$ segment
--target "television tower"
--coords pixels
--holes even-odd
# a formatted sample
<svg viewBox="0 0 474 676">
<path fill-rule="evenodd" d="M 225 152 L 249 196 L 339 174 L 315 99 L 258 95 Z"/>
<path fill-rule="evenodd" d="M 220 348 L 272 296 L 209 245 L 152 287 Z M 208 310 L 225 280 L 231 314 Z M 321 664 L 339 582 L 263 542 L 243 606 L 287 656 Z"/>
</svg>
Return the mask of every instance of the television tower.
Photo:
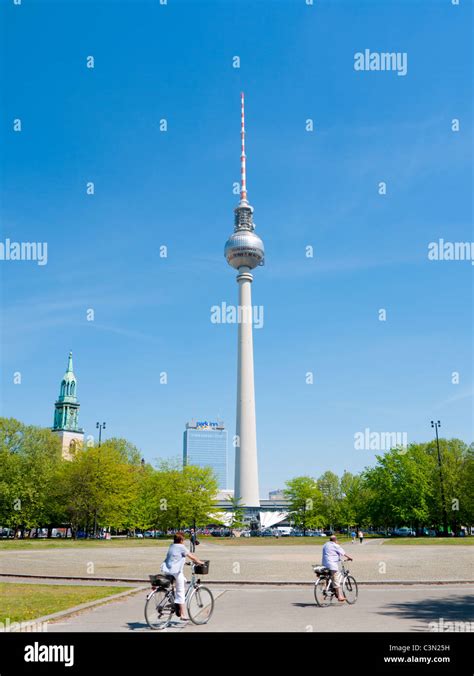
<svg viewBox="0 0 474 676">
<path fill-rule="evenodd" d="M 245 134 L 244 93 L 241 97 L 241 173 L 240 200 L 238 205 L 234 210 L 234 232 L 226 242 L 224 254 L 229 265 L 238 270 L 237 281 L 239 288 L 238 315 L 238 346 L 236 431 L 237 441 L 235 461 L 235 498 L 239 498 L 243 507 L 260 507 L 258 474 L 254 380 L 253 344 L 252 325 L 253 312 L 251 294 L 251 286 L 253 279 L 251 270 L 264 263 L 264 248 L 262 240 L 254 233 L 253 208 L 247 201 Z"/>
</svg>

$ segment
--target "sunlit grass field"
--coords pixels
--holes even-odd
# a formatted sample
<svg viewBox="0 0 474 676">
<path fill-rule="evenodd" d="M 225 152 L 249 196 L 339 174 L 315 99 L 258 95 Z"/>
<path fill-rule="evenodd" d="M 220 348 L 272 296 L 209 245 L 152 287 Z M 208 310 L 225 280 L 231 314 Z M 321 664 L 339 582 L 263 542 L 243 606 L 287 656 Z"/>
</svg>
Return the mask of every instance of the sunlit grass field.
<svg viewBox="0 0 474 676">
<path fill-rule="evenodd" d="M 474 545 L 474 536 L 470 536 L 468 537 L 400 537 L 388 538 L 384 540 L 384 544 L 393 545 L 404 545 L 411 546 L 424 545 L 443 546 L 441 545 L 450 546 L 470 546 Z"/>
<path fill-rule="evenodd" d="M 154 539 L 128 538 L 107 540 L 91 539 L 83 539 L 75 540 L 62 538 L 40 539 L 36 539 L 13 540 L 8 539 L 0 540 L 0 550 L 21 549 L 53 549 L 76 548 L 81 549 L 101 547 L 133 547 L 137 546 L 144 547 L 167 547 L 172 542 L 171 538 L 167 539 Z"/>
<path fill-rule="evenodd" d="M 166 539 L 140 538 L 133 538 L 105 540 L 83 539 L 77 540 L 58 538 L 46 539 L 0 540 L 0 550 L 28 550 L 76 548 L 83 549 L 100 547 L 104 548 L 151 547 L 168 547 L 172 541 L 172 537 Z M 283 546 L 308 545 L 322 545 L 330 538 L 324 537 L 247 537 L 216 537 L 199 535 L 198 540 L 202 543 L 225 546 Z M 338 542 L 346 542 L 351 539 L 346 536 L 339 536 Z M 189 547 L 189 539 L 184 542 Z"/>
<path fill-rule="evenodd" d="M 111 596 L 126 590 L 130 587 L 108 586 L 83 586 L 16 583 L 0 583 L 0 620 L 4 625 L 7 617 L 11 623 L 32 620 L 47 615 L 74 607 L 81 604 Z"/>
<path fill-rule="evenodd" d="M 151 547 L 166 548 L 172 543 L 171 535 L 169 538 L 158 539 L 148 538 L 122 538 L 107 540 L 81 539 L 77 540 L 58 538 L 48 539 L 0 540 L 0 550 L 23 550 L 107 548 Z M 328 541 L 329 537 L 233 537 L 235 538 L 206 536 L 198 535 L 200 543 L 205 543 L 227 547 L 250 546 L 254 547 L 267 546 L 299 546 L 304 545 L 321 546 Z M 422 546 L 470 546 L 474 545 L 474 536 L 461 538 L 457 537 L 391 537 L 383 538 L 379 536 L 375 539 L 384 539 L 383 545 Z M 338 537 L 338 543 L 346 543 L 351 541 L 350 537 L 342 535 Z M 369 537 L 364 537 L 364 544 L 375 538 Z M 189 547 L 189 539 L 184 542 Z"/>
</svg>

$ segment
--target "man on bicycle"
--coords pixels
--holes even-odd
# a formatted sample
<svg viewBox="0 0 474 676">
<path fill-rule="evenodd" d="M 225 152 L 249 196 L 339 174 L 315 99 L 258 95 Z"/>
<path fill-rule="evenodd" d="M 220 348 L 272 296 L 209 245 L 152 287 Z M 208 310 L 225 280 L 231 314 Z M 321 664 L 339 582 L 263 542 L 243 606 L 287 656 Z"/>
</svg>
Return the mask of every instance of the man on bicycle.
<svg viewBox="0 0 474 676">
<path fill-rule="evenodd" d="M 341 588 L 341 575 L 339 571 L 339 560 L 347 560 L 352 561 L 353 559 L 346 554 L 342 547 L 338 544 L 336 535 L 331 535 L 329 541 L 323 546 L 322 555 L 322 565 L 330 570 L 333 585 L 339 602 L 345 602 L 345 598 L 342 593 Z"/>
<path fill-rule="evenodd" d="M 179 615 L 181 620 L 185 621 L 189 618 L 186 617 L 185 592 L 185 585 L 186 579 L 183 572 L 185 561 L 187 557 L 197 564 L 204 564 L 201 560 L 193 554 L 188 551 L 183 543 L 185 538 L 181 532 L 174 535 L 174 543 L 169 546 L 166 558 L 161 567 L 162 573 L 175 576 L 175 602 L 179 609 Z"/>
</svg>

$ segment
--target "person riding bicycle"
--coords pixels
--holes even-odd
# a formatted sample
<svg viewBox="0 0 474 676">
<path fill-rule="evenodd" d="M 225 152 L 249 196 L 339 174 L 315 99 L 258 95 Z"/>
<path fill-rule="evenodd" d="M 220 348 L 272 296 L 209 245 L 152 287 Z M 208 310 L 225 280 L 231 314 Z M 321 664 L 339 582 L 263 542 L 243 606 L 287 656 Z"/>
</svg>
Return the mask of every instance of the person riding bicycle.
<svg viewBox="0 0 474 676">
<path fill-rule="evenodd" d="M 184 615 L 186 614 L 185 597 L 185 585 L 186 579 L 183 572 L 183 568 L 187 557 L 196 564 L 204 564 L 199 558 L 188 551 L 183 543 L 185 538 L 183 534 L 179 532 L 174 535 L 174 542 L 169 547 L 166 558 L 161 567 L 161 572 L 169 575 L 173 575 L 175 579 L 175 602 L 179 609 L 179 615 L 182 621 L 189 619 Z"/>
<path fill-rule="evenodd" d="M 342 593 L 341 588 L 341 575 L 339 571 L 339 560 L 347 560 L 352 561 L 353 559 L 346 554 L 342 547 L 338 544 L 336 535 L 331 535 L 329 541 L 323 546 L 322 553 L 322 565 L 330 570 L 333 585 L 335 589 L 337 596 L 339 602 L 345 602 L 345 598 Z"/>
</svg>

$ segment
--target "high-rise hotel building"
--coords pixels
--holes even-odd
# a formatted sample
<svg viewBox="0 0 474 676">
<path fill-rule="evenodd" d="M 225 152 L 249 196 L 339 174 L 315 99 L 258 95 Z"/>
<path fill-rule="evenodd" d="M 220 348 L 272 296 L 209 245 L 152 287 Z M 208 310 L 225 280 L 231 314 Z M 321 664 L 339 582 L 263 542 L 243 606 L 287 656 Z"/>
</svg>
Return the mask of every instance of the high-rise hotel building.
<svg viewBox="0 0 474 676">
<path fill-rule="evenodd" d="M 218 481 L 219 489 L 227 489 L 227 432 L 222 421 L 211 422 L 207 421 L 197 421 L 193 420 L 185 424 L 186 426 L 183 437 L 183 466 L 190 465 L 195 465 L 201 467 L 211 467 L 217 477 Z"/>
</svg>

